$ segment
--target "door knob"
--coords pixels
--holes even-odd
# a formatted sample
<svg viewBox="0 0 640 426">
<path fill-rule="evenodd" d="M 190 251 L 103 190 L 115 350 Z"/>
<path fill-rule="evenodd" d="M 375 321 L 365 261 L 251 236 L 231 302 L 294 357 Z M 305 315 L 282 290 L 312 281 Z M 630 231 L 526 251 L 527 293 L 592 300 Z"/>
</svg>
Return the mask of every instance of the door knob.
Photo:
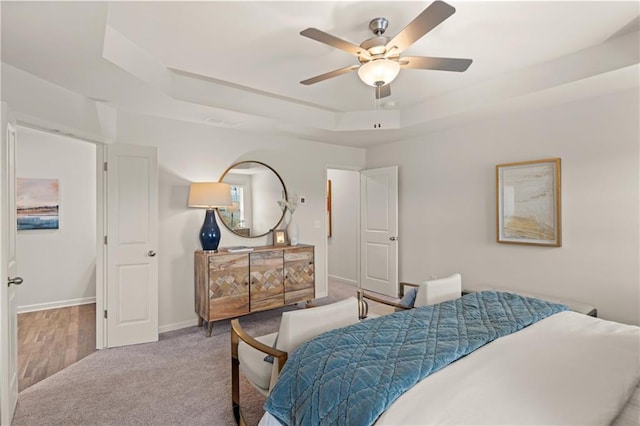
<svg viewBox="0 0 640 426">
<path fill-rule="evenodd" d="M 149 250 L 147 254 L 149 257 L 153 257 L 156 256 L 156 252 L 152 250 Z"/>
<path fill-rule="evenodd" d="M 392 236 L 390 237 L 389 238 L 390 241 L 395 241 L 399 240 L 399 237 Z"/>
<path fill-rule="evenodd" d="M 16 277 L 12 278 L 8 278 L 8 286 L 12 285 L 19 285 L 23 283 L 23 278 L 19 277 Z"/>
</svg>

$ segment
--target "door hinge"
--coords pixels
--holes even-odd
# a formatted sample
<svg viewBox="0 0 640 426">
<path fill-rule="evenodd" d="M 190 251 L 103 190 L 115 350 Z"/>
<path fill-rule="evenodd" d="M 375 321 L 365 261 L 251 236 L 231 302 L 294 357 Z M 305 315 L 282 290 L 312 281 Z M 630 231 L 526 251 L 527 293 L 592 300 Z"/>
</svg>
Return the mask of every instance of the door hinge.
<svg viewBox="0 0 640 426">
<path fill-rule="evenodd" d="M 108 311 L 106 310 L 104 310 L 104 318 L 107 319 L 108 317 Z"/>
<path fill-rule="evenodd" d="M 109 244 L 108 243 L 108 236 L 105 235 L 103 240 L 105 245 Z"/>
<path fill-rule="evenodd" d="M 105 162 L 103 164 L 103 169 L 106 173 L 108 170 L 108 164 L 109 163 Z"/>
</svg>

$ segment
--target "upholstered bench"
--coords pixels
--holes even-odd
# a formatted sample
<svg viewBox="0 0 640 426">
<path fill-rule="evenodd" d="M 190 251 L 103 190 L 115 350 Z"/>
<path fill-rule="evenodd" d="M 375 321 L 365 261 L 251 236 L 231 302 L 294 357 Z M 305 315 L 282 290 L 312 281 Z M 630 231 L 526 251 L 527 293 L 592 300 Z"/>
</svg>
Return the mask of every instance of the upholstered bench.
<svg viewBox="0 0 640 426">
<path fill-rule="evenodd" d="M 591 305 L 581 302 L 570 300 L 564 300 L 546 295 L 533 293 L 510 289 L 487 286 L 482 286 L 478 287 L 464 287 L 461 294 L 466 294 L 481 291 L 488 291 L 486 290 L 508 292 L 527 297 L 533 297 L 551 302 L 564 304 L 572 311 L 595 317 L 597 317 L 597 308 Z"/>
</svg>

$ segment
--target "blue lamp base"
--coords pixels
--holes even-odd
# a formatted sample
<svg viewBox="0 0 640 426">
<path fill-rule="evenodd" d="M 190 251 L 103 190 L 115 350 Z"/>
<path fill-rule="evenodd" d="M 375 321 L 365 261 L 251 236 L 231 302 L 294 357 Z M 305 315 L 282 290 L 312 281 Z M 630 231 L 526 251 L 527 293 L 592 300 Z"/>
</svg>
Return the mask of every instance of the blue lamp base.
<svg viewBox="0 0 640 426">
<path fill-rule="evenodd" d="M 221 236 L 220 229 L 215 218 L 214 209 L 207 209 L 203 225 L 202 225 L 199 236 L 202 248 L 205 251 L 217 251 L 219 244 Z"/>
</svg>

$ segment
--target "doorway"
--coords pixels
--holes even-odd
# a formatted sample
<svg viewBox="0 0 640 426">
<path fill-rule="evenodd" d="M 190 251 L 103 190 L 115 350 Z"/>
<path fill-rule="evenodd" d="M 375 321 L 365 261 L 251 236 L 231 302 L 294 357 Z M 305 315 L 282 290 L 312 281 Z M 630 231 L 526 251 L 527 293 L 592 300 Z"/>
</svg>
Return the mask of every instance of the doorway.
<svg viewBox="0 0 640 426">
<path fill-rule="evenodd" d="M 327 233 L 327 273 L 329 294 L 350 295 L 355 295 L 359 284 L 360 258 L 359 238 L 360 230 L 360 171 L 335 168 L 327 168 L 327 221 L 326 225 Z"/>
<path fill-rule="evenodd" d="M 35 226 L 19 226 L 16 249 L 19 274 L 25 279 L 18 292 L 18 370 L 20 390 L 51 375 L 94 351 L 96 346 L 96 323 L 95 319 L 96 281 L 96 144 L 19 124 L 18 132 L 16 173 L 18 190 L 17 197 L 18 207 L 24 218 L 34 216 Z M 43 207 L 34 207 L 33 203 L 39 203 L 48 209 L 46 221 L 34 213 Z"/>
</svg>

